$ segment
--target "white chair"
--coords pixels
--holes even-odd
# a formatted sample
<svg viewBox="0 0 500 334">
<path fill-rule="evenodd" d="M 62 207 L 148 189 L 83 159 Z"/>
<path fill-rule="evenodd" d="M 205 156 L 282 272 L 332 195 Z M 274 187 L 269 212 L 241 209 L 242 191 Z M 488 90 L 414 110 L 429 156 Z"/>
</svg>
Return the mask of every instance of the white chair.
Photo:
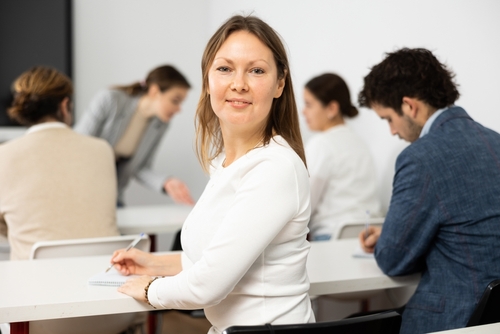
<svg viewBox="0 0 500 334">
<path fill-rule="evenodd" d="M 359 233 L 364 230 L 367 222 L 371 226 L 375 226 L 382 227 L 385 217 L 381 217 L 379 218 L 374 218 L 354 220 L 346 221 L 339 224 L 334 234 L 335 239 L 358 238 Z"/>
<path fill-rule="evenodd" d="M 30 256 L 30 260 L 49 258 L 75 257 L 99 255 L 110 255 L 116 250 L 122 248 L 126 248 L 138 235 L 124 235 L 122 236 L 101 237 L 93 238 L 88 238 L 61 240 L 41 241 L 35 243 L 32 247 Z M 148 235 L 144 235 L 135 248 L 149 252 L 151 243 Z"/>
<path fill-rule="evenodd" d="M 7 238 L 5 236 L 1 235 L 0 236 L 0 261 L 3 260 L 9 260 L 10 256 L 10 245 Z"/>
<path fill-rule="evenodd" d="M 145 314 L 131 313 L 108 315 L 70 318 L 50 320 L 31 321 L 29 331 L 32 334 L 64 334 L 68 333 L 77 334 L 84 334 L 88 333 L 99 334 L 117 334 L 138 323 L 138 318 L 142 323 L 145 319 Z M 110 255 L 116 250 L 122 248 L 126 248 L 138 235 L 126 235 L 120 236 L 78 239 L 45 241 L 41 241 L 34 244 L 31 251 L 30 260 L 44 259 L 49 258 L 74 257 L 100 255 Z M 146 252 L 150 250 L 150 241 L 149 236 L 144 235 L 141 240 L 135 247 Z"/>
</svg>

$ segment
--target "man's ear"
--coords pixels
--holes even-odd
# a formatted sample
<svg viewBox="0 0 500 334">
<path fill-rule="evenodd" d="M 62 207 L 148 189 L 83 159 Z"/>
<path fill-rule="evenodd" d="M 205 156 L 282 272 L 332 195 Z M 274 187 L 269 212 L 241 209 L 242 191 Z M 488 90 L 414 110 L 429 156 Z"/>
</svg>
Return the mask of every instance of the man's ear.
<svg viewBox="0 0 500 334">
<path fill-rule="evenodd" d="M 402 102 L 402 106 L 401 108 L 404 114 L 408 116 L 412 119 L 416 119 L 419 115 L 418 115 L 420 110 L 418 101 L 416 98 L 404 97 L 403 96 Z"/>
</svg>

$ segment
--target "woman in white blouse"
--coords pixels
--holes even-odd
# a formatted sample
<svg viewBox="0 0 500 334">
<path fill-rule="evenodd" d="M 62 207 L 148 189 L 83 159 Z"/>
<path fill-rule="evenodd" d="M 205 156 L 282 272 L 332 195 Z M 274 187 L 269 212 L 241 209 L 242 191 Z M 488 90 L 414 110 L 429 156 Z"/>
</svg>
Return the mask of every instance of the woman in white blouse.
<svg viewBox="0 0 500 334">
<path fill-rule="evenodd" d="M 190 309 L 204 308 L 206 316 L 213 326 L 209 333 L 220 333 L 228 326 L 312 322 L 314 318 L 308 294 L 309 284 L 306 269 L 306 260 L 309 249 L 307 238 L 310 212 L 309 183 L 287 55 L 280 39 L 273 29 L 256 17 L 234 16 L 221 26 L 208 43 L 202 59 L 203 88 L 197 111 L 197 126 L 198 152 L 201 163 L 211 175 L 209 183 L 183 226 L 182 241 L 184 252 L 180 255 L 156 256 L 133 249 L 127 252 L 117 251 L 110 260 L 121 273 L 147 275 L 129 280 L 118 290 L 157 308 Z M 167 276 L 155 280 L 152 276 Z"/>
<path fill-rule="evenodd" d="M 351 103 L 350 95 L 347 85 L 341 77 L 332 73 L 326 73 L 310 80 L 306 85 L 304 91 L 305 106 L 303 112 L 309 128 L 319 133 L 309 140 L 306 146 L 306 155 L 310 174 L 311 196 L 311 218 L 310 225 L 312 240 L 316 241 L 329 240 L 335 237 L 336 228 L 343 222 L 355 219 L 364 219 L 368 215 L 378 215 L 380 210 L 380 202 L 377 189 L 376 171 L 370 152 L 363 140 L 357 136 L 355 132 L 345 124 L 344 118 L 352 118 L 358 114 L 358 110 Z"/>
</svg>

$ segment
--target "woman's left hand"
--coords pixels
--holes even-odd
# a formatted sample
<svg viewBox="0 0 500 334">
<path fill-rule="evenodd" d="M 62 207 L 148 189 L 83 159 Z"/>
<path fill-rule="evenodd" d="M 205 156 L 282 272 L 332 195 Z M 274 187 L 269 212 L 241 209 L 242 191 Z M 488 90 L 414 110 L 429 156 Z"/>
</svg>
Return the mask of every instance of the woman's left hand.
<svg viewBox="0 0 500 334">
<path fill-rule="evenodd" d="M 125 294 L 130 296 L 137 300 L 147 303 L 145 292 L 145 288 L 153 278 L 149 276 L 143 275 L 145 276 L 136 277 L 128 279 L 125 283 L 118 288 L 118 291 Z"/>
</svg>

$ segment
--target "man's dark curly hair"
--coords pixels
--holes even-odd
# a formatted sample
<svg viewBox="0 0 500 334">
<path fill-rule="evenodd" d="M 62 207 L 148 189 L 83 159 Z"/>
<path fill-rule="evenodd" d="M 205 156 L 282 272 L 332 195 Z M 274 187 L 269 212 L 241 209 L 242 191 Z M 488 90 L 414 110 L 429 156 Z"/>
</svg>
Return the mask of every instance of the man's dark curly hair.
<svg viewBox="0 0 500 334">
<path fill-rule="evenodd" d="M 387 53 L 387 57 L 380 63 L 372 68 L 370 72 L 364 79 L 364 86 L 358 96 L 359 106 L 369 108 L 376 104 L 393 109 L 402 116 L 402 101 L 403 97 L 417 98 L 434 108 L 439 109 L 452 105 L 460 95 L 454 82 L 455 74 L 447 69 L 445 65 L 440 63 L 434 55 L 429 50 L 421 48 L 410 49 L 404 48 L 392 53 Z"/>
</svg>

